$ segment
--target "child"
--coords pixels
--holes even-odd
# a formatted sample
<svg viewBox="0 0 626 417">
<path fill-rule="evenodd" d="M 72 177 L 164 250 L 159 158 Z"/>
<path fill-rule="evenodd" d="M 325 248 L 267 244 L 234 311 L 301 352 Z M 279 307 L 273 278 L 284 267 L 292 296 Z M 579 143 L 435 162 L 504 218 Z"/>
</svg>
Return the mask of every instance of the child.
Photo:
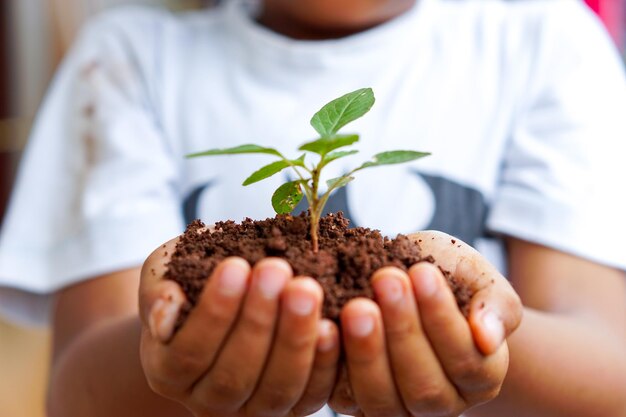
<svg viewBox="0 0 626 417">
<path fill-rule="evenodd" d="M 571 0 L 537 1 L 352 0 L 341 3 L 328 0 L 265 0 L 255 8 L 240 0 L 229 0 L 216 9 L 176 17 L 156 10 L 127 8 L 93 21 L 63 65 L 35 127 L 0 243 L 0 285 L 21 288 L 25 303 L 36 293 L 54 294 L 54 349 L 49 402 L 50 416 L 227 416 L 295 416 L 313 412 L 327 402 L 338 412 L 363 416 L 451 415 L 490 416 L 626 416 L 626 281 L 621 271 L 626 263 L 620 240 L 626 228 L 621 216 L 626 206 L 618 191 L 626 171 L 621 160 L 626 117 L 626 86 L 622 66 L 604 31 L 581 3 Z M 502 276 L 468 247 L 451 253 L 440 245 L 441 234 L 425 250 L 465 280 L 494 280 L 493 290 L 476 295 L 468 324 L 457 312 L 435 268 L 420 263 L 406 274 L 394 269 L 379 270 L 374 281 L 378 304 L 356 299 L 342 311 L 342 339 L 333 325 L 317 316 L 320 288 L 308 278 L 293 278 L 287 264 L 270 258 L 251 268 L 236 257 L 220 264 L 201 302 L 181 331 L 172 337 L 171 330 L 181 299 L 180 289 L 159 279 L 172 243 L 146 260 L 143 275 L 138 268 L 152 248 L 180 233 L 186 219 L 198 216 L 207 221 L 272 216 L 267 197 L 278 183 L 270 181 L 242 189 L 239 185 L 252 168 L 241 169 L 251 157 L 185 161 L 185 153 L 252 142 L 293 150 L 313 134 L 307 120 L 320 105 L 342 93 L 370 85 L 378 96 L 375 108 L 352 128 L 362 134 L 362 154 L 405 147 L 434 153 L 414 166 L 367 171 L 332 203 L 348 212 L 354 223 L 391 233 L 440 229 L 478 248 L 505 273 L 524 304 L 524 320 L 516 332 L 523 307 Z M 328 178 L 337 177 L 359 158 L 328 166 Z M 347 368 L 335 384 L 339 348 L 345 349 Z M 136 298 L 141 278 L 139 321 Z"/>
</svg>

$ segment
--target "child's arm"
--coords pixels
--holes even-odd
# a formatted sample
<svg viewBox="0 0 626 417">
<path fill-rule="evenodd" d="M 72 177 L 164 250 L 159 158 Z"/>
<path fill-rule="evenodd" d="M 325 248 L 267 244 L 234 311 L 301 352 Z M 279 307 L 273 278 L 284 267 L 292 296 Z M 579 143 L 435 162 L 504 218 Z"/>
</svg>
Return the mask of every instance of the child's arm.
<svg viewBox="0 0 626 417">
<path fill-rule="evenodd" d="M 626 280 L 622 272 L 547 248 L 510 238 L 509 242 L 510 264 L 510 278 L 526 307 L 524 320 L 518 331 L 509 338 L 511 357 L 510 369 L 501 394 L 495 401 L 472 412 L 470 416 L 501 416 L 505 415 L 543 417 L 626 416 L 626 302 Z"/>
<path fill-rule="evenodd" d="M 53 356 L 48 398 L 48 417 L 77 417 L 81 416 L 106 417 L 114 416 L 125 417 L 148 415 L 155 417 L 182 417 L 190 415 L 181 405 L 154 394 L 147 385 L 139 360 L 139 344 L 141 328 L 137 313 L 137 294 L 140 272 L 139 267 L 91 279 L 63 290 L 58 294 L 53 322 Z"/>
</svg>

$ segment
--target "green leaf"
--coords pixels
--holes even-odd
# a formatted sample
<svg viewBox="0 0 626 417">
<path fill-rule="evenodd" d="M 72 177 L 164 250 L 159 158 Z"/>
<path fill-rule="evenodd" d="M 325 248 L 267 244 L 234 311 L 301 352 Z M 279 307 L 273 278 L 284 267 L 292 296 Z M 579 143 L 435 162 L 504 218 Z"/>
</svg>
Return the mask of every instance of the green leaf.
<svg viewBox="0 0 626 417">
<path fill-rule="evenodd" d="M 330 102 L 322 107 L 313 117 L 310 122 L 314 129 L 323 137 L 331 137 L 339 131 L 345 125 L 359 118 L 369 111 L 375 102 L 374 94 L 371 88 L 364 88 L 349 93 Z"/>
<path fill-rule="evenodd" d="M 325 165 L 337 159 L 339 159 L 348 156 L 353 155 L 359 152 L 358 150 L 352 150 L 350 151 L 339 151 L 330 153 L 325 156 L 324 161 L 324 165 Z"/>
<path fill-rule="evenodd" d="M 415 151 L 408 151 L 401 150 L 397 151 L 390 151 L 379 153 L 373 156 L 372 160 L 364 163 L 356 170 L 377 166 L 397 164 L 403 163 L 422 158 L 430 155 L 430 153 L 419 152 Z"/>
<path fill-rule="evenodd" d="M 289 162 L 282 160 L 280 160 L 264 166 L 252 174 L 244 181 L 242 185 L 246 186 L 260 181 L 270 177 L 290 166 Z"/>
<path fill-rule="evenodd" d="M 295 160 L 291 160 L 290 162 L 294 165 L 296 166 L 305 167 L 305 160 L 306 154 L 302 154 L 300 157 Z"/>
<path fill-rule="evenodd" d="M 263 147 L 258 145 L 250 144 L 246 144 L 235 147 L 220 149 L 213 149 L 201 152 L 186 155 L 187 158 L 191 158 L 203 156 L 223 155 L 246 154 L 252 154 L 256 153 L 269 154 L 277 156 L 281 156 L 279 152 L 276 149 Z"/>
<path fill-rule="evenodd" d="M 350 176 L 341 176 L 343 177 L 339 177 L 331 179 L 327 181 L 326 182 L 329 189 L 333 189 L 343 187 L 345 186 L 353 180 L 354 180 L 354 177 Z"/>
<path fill-rule="evenodd" d="M 306 143 L 299 147 L 300 150 L 316 153 L 323 156 L 336 149 L 354 144 L 359 141 L 359 135 L 353 134 L 349 135 L 338 135 L 331 138 L 321 138 L 311 142 Z"/>
<path fill-rule="evenodd" d="M 293 165 L 298 166 L 304 167 L 304 160 L 306 155 L 304 154 L 295 160 L 280 160 L 269 164 L 263 167 L 256 171 L 252 174 L 244 181 L 242 185 L 246 186 L 260 181 L 264 179 L 268 178 Z"/>
<path fill-rule="evenodd" d="M 272 197 L 272 205 L 277 214 L 288 214 L 295 208 L 302 199 L 303 195 L 299 180 L 286 183 L 280 186 L 274 193 Z"/>
</svg>

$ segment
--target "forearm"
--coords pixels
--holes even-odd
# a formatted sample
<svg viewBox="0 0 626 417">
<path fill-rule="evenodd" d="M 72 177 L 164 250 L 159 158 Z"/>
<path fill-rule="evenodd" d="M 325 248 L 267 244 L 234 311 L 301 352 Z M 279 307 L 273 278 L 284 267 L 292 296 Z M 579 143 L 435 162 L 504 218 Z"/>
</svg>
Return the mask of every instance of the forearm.
<svg viewBox="0 0 626 417">
<path fill-rule="evenodd" d="M 140 326 L 139 319 L 135 315 L 124 318 L 116 318 L 95 326 L 74 339 L 71 344 L 64 349 L 53 365 L 48 402 L 48 417 L 111 417 L 133 417 L 147 415 L 154 417 L 183 417 L 191 415 L 182 406 L 155 394 L 148 386 L 141 367 L 139 354 Z"/>
<path fill-rule="evenodd" d="M 520 328 L 509 338 L 510 366 L 500 397 L 466 414 L 472 417 L 510 416 L 521 417 L 594 417 L 601 416 L 626 417 L 626 364 L 624 334 L 614 334 L 580 316 L 569 316 L 543 313 L 527 309 Z"/>
</svg>

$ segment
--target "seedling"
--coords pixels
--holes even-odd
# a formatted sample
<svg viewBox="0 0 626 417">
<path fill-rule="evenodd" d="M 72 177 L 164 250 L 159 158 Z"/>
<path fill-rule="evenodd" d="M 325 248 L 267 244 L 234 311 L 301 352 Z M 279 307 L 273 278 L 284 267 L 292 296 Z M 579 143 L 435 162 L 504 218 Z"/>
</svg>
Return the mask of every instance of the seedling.
<svg viewBox="0 0 626 417">
<path fill-rule="evenodd" d="M 271 199 L 274 210 L 279 214 L 289 214 L 305 196 L 309 204 L 310 230 L 313 251 L 317 253 L 319 249 L 318 234 L 319 221 L 329 197 L 334 190 L 344 187 L 354 179 L 353 174 L 363 169 L 378 166 L 404 163 L 430 155 L 429 153 L 406 150 L 389 151 L 376 154 L 369 160 L 344 175 L 326 181 L 327 190 L 320 195 L 319 189 L 321 172 L 326 165 L 338 159 L 358 153 L 358 150 L 337 150 L 354 144 L 359 141 L 359 134 L 338 134 L 339 130 L 349 123 L 361 117 L 369 111 L 375 102 L 374 94 L 371 88 L 364 88 L 344 95 L 323 106 L 312 118 L 310 124 L 319 133 L 320 137 L 299 147 L 304 153 L 296 159 L 289 159 L 276 149 L 253 144 L 249 144 L 223 149 L 213 149 L 188 155 L 189 158 L 204 156 L 244 154 L 267 154 L 275 156 L 278 160 L 262 167 L 250 175 L 242 184 L 246 186 L 268 178 L 288 168 L 292 169 L 298 178 L 282 184 L 274 193 Z M 306 152 L 319 155 L 317 162 L 308 166 L 305 162 Z"/>
</svg>

